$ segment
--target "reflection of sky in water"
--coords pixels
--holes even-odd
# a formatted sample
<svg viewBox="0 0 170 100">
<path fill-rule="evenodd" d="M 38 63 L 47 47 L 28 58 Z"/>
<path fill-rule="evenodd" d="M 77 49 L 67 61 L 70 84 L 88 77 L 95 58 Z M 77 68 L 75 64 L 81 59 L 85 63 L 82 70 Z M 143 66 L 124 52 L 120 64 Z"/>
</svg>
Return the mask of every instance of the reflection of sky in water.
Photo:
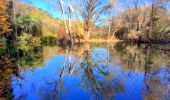
<svg viewBox="0 0 170 100">
<path fill-rule="evenodd" d="M 83 78 L 82 78 L 85 72 L 85 68 L 81 71 L 78 73 L 73 73 L 71 76 L 68 72 L 68 66 L 65 67 L 63 79 L 59 77 L 61 76 L 60 75 L 64 61 L 64 55 L 57 55 L 45 62 L 45 66 L 43 67 L 37 67 L 36 69 L 23 71 L 20 74 L 23 79 L 18 78 L 14 76 L 12 79 L 12 85 L 14 97 L 16 99 L 35 100 L 44 99 L 48 99 L 49 100 L 55 98 L 59 98 L 65 100 L 84 100 L 91 99 L 95 98 L 94 94 L 88 89 L 90 88 L 82 87 L 81 83 Z M 101 48 L 97 48 L 92 50 L 92 59 L 95 66 L 92 67 L 92 69 L 96 79 L 104 85 L 112 84 L 113 89 L 114 89 L 115 93 L 112 95 L 114 99 L 123 100 L 139 100 L 143 99 L 143 95 L 142 90 L 145 87 L 144 82 L 144 73 L 140 72 L 136 71 L 138 70 L 132 71 L 128 70 L 124 71 L 123 70 L 121 66 L 113 65 L 113 64 L 109 62 L 108 65 L 106 62 L 108 58 L 108 54 L 107 49 Z M 166 77 L 164 76 L 168 74 L 163 70 L 159 72 L 159 76 L 162 77 Z M 104 74 L 108 74 L 106 73 L 110 73 L 112 74 L 111 79 L 107 80 Z M 166 84 L 168 80 L 162 80 L 161 82 Z M 66 61 L 66 66 L 67 64 L 68 65 L 68 58 Z M 80 68 L 80 63 L 75 69 L 76 70 L 79 66 Z M 123 89 L 117 90 L 117 89 L 121 88 L 121 84 Z M 63 82 L 63 89 L 62 87 L 62 83 Z M 72 59 L 73 61 L 76 59 Z M 61 82 L 60 79 L 63 81 Z M 94 67 L 97 66 L 99 67 Z"/>
</svg>

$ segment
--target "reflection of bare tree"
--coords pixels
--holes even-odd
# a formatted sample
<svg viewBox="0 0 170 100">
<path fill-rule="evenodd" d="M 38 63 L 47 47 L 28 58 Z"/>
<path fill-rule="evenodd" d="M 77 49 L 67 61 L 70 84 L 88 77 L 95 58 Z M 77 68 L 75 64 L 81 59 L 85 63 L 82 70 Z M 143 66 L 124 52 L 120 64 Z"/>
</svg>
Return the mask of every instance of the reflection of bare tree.
<svg viewBox="0 0 170 100">
<path fill-rule="evenodd" d="M 54 85 L 55 85 L 55 87 L 52 94 L 53 94 L 53 97 L 52 98 L 56 100 L 57 99 L 59 99 L 59 97 L 62 93 L 64 91 L 68 91 L 64 86 L 63 78 L 65 75 L 66 74 L 72 74 L 74 70 L 75 65 L 77 64 L 77 60 L 74 61 L 74 63 L 72 63 L 73 59 L 72 61 L 72 50 L 71 52 L 72 48 L 67 48 L 69 49 L 65 49 L 64 61 L 60 71 L 59 72 L 57 80 L 56 80 L 52 83 L 49 84 Z"/>
<path fill-rule="evenodd" d="M 141 72 L 143 72 L 155 70 L 165 66 L 170 62 L 168 54 L 170 54 L 170 53 L 164 53 L 164 51 L 157 48 L 164 48 L 164 46 L 162 46 L 156 45 L 158 46 L 150 45 L 139 45 L 141 46 L 133 45 L 129 45 L 121 44 L 122 43 L 115 45 L 114 50 L 115 51 L 111 52 L 111 55 L 115 56 L 119 60 L 121 64 L 125 71 L 126 70 L 130 69 L 132 71 L 137 70 Z"/>
<path fill-rule="evenodd" d="M 109 71 L 108 67 L 110 60 L 108 56 L 109 56 L 109 52 L 106 54 L 108 55 L 104 62 L 106 62 L 104 65 L 103 62 L 94 62 L 92 58 L 92 50 L 90 47 L 90 45 L 86 44 L 86 45 L 80 48 L 76 49 L 74 48 L 70 49 L 65 49 L 64 62 L 59 73 L 59 79 L 58 77 L 54 84 L 57 84 L 53 93 L 54 98 L 58 98 L 62 90 L 63 93 L 63 90 L 68 91 L 65 89 L 64 88 L 63 77 L 68 74 L 70 75 L 74 74 L 78 75 L 83 74 L 83 75 L 81 78 L 80 86 L 83 87 L 85 88 L 83 89 L 88 89 L 91 93 L 95 95 L 96 98 L 102 97 L 111 99 L 113 96 L 115 94 L 124 90 L 123 87 L 123 83 L 120 79 L 115 77 L 113 80 L 112 72 Z M 98 74 L 99 75 L 104 77 L 104 79 L 98 78 Z M 117 82 L 114 81 L 116 80 Z"/>
<path fill-rule="evenodd" d="M 149 99 L 153 97 L 162 98 L 159 96 L 163 95 L 165 99 L 168 95 L 169 91 L 167 91 L 169 87 L 169 82 L 167 79 L 166 85 L 162 84 L 162 80 L 163 78 L 159 76 L 160 70 L 160 69 L 164 69 L 167 64 L 169 64 L 169 60 L 164 61 L 166 60 L 163 59 L 168 59 L 168 56 L 161 50 L 156 49 L 151 46 L 142 45 L 140 46 L 123 44 L 120 44 L 113 46 L 115 48 L 110 48 L 110 45 L 107 45 L 107 58 L 102 62 L 95 62 L 92 58 L 92 48 L 88 45 L 84 46 L 86 47 L 82 47 L 83 49 L 79 48 L 74 51 L 73 47 L 72 50 L 66 50 L 64 64 L 59 75 L 61 77 L 56 80 L 57 85 L 54 93 L 59 96 L 60 92 L 60 91 L 64 89 L 64 86 L 62 78 L 66 74 L 72 75 L 73 74 L 77 74 L 75 75 L 82 73 L 82 77 L 81 79 L 80 86 L 89 91 L 97 98 L 101 98 L 112 99 L 112 98 L 116 93 L 120 93 L 124 91 L 124 85 L 126 82 L 119 77 L 112 75 L 117 73 L 113 72 L 109 69 L 109 65 L 110 63 L 115 64 L 114 60 L 118 60 L 124 72 L 128 72 L 130 73 L 125 76 L 125 78 L 130 77 L 134 77 L 132 76 L 128 76 L 129 75 L 133 74 L 136 70 L 139 72 L 144 73 L 144 80 L 145 90 L 142 86 L 144 94 L 144 98 Z M 124 74 L 123 71 L 121 74 Z M 105 78 L 101 78 L 101 76 L 103 77 Z M 168 72 L 168 70 L 165 71 Z M 133 81 L 132 84 L 133 86 Z"/>
<path fill-rule="evenodd" d="M 116 93 L 121 93 L 125 91 L 126 78 L 131 77 L 133 78 L 135 71 L 137 71 L 144 74 L 144 79 L 143 84 L 144 82 L 145 88 L 142 87 L 142 90 L 146 99 L 149 98 L 156 96 L 154 97 L 160 98 L 160 95 L 168 96 L 168 92 L 164 92 L 164 94 L 162 94 L 163 92 L 161 91 L 166 91 L 169 83 L 167 81 L 165 86 L 161 83 L 162 81 L 162 77 L 161 77 L 157 74 L 160 73 L 160 69 L 167 65 L 169 62 L 169 60 L 165 61 L 164 59 L 168 59 L 167 52 L 165 53 L 160 49 L 158 50 L 151 46 L 141 45 L 141 46 L 122 44 L 117 44 L 110 48 L 110 44 L 106 45 L 108 46 L 102 48 L 106 48 L 107 53 L 107 57 L 101 61 L 100 62 L 96 62 L 92 57 L 93 53 L 93 48 L 88 44 L 86 44 L 78 48 L 73 47 L 73 48 L 64 49 L 64 58 L 64 62 L 59 72 L 57 80 L 55 80 L 54 85 L 55 83 L 55 88 L 53 92 L 53 97 L 56 99 L 60 97 L 60 94 L 63 94 L 63 91 L 69 91 L 65 88 L 64 84 L 63 77 L 69 75 L 69 76 L 74 75 L 81 75 L 77 77 L 81 77 L 80 85 L 83 89 L 87 89 L 87 91 L 90 91 L 97 99 L 100 98 L 112 99 L 114 95 L 118 94 Z M 110 71 L 110 64 L 116 65 L 118 63 L 122 66 L 123 67 L 121 67 L 123 71 L 121 73 L 124 78 L 123 79 L 119 77 L 116 74 L 118 73 Z M 115 63 L 115 60 L 118 60 L 119 62 Z M 131 81 L 132 82 L 132 86 L 133 86 L 133 82 Z M 124 74 L 127 73 L 129 74 Z"/>
<path fill-rule="evenodd" d="M 145 76 L 145 80 L 144 78 L 145 83 L 145 87 L 143 91 L 144 91 L 144 97 L 146 100 L 155 99 L 155 98 L 159 100 L 161 99 L 165 100 L 169 99 L 170 93 L 170 83 L 169 79 L 170 75 L 170 70 L 168 65 L 167 67 L 160 70 L 153 71 L 152 73 L 147 73 Z M 160 75 L 160 74 L 165 74 L 161 76 Z M 161 72 L 162 71 L 164 72 Z"/>
<path fill-rule="evenodd" d="M 56 77 L 52 83 L 47 83 L 50 87 L 54 87 L 54 89 L 50 91 L 50 95 L 45 95 L 51 98 L 58 99 L 64 94 L 69 91 L 66 87 L 63 78 L 73 75 L 78 77 L 81 80 L 79 84 L 80 88 L 86 89 L 91 92 L 96 99 L 100 98 L 111 99 L 118 93 L 124 93 L 126 90 L 126 85 L 129 81 L 128 79 L 138 78 L 135 73 L 139 74 L 143 77 L 144 75 L 144 80 L 142 80 L 144 86 L 141 86 L 142 90 L 144 94 L 144 98 L 149 99 L 153 97 L 162 98 L 163 95 L 166 100 L 169 95 L 169 84 L 170 70 L 167 65 L 170 65 L 169 56 L 169 52 L 166 51 L 166 53 L 160 49 L 156 49 L 152 46 L 140 45 L 141 46 L 122 44 L 117 44 L 111 47 L 110 44 L 106 45 L 102 49 L 103 54 L 108 56 L 100 56 L 102 57 L 101 61 L 99 56 L 97 60 L 95 60 L 94 53 L 95 51 L 91 45 L 87 44 L 82 46 L 70 48 L 65 48 L 61 53 L 61 47 L 59 51 L 64 57 L 63 64 L 57 72 Z M 115 70 L 114 67 L 118 67 L 115 65 L 119 65 L 121 70 Z M 163 72 L 163 71 L 165 75 L 163 77 L 159 75 Z M 133 89 L 133 82 L 130 80 L 131 84 Z M 96 46 L 100 49 L 102 47 Z M 57 51 L 55 50 L 48 50 L 51 51 Z"/>
<path fill-rule="evenodd" d="M 55 79 L 55 82 L 52 84 L 55 84 L 55 87 L 53 93 L 53 99 L 56 99 L 54 100 L 58 99 L 61 93 L 61 90 L 62 92 L 65 88 L 64 89 L 63 77 L 64 77 L 67 66 L 67 58 L 69 58 L 68 65 L 68 67 L 71 67 L 72 63 L 71 65 L 71 57 L 70 52 L 71 54 L 71 48 L 70 48 L 67 50 L 66 48 L 65 53 L 63 65 L 61 68 L 60 73 L 59 71 L 59 76 L 56 81 Z"/>
<path fill-rule="evenodd" d="M 84 53 L 85 57 L 85 58 L 83 62 L 85 64 L 82 64 L 84 69 L 84 73 L 82 77 L 82 79 L 80 83 L 80 85 L 86 89 L 90 90 L 96 97 L 96 99 L 100 99 L 102 97 L 109 99 L 109 98 L 111 99 L 115 93 L 118 93 L 123 91 L 123 84 L 118 82 L 119 83 L 115 83 L 113 79 L 109 80 L 111 78 L 107 78 L 101 79 L 96 76 L 95 72 L 97 72 L 97 75 L 99 75 L 99 74 L 105 77 L 111 76 L 111 73 L 110 72 L 106 72 L 99 67 L 101 67 L 103 66 L 99 64 L 98 66 L 94 63 L 98 63 L 92 60 L 92 56 L 91 52 L 87 51 Z M 105 59 L 108 60 L 108 58 Z"/>
<path fill-rule="evenodd" d="M 169 81 L 170 74 L 168 70 L 170 68 L 165 66 L 169 66 L 170 62 L 169 57 L 170 52 L 167 52 L 167 46 L 165 45 L 141 45 L 139 46 L 135 45 L 131 45 L 119 44 L 114 47 L 114 50 L 112 54 L 118 58 L 116 59 L 119 59 L 123 69 L 127 71 L 128 70 L 130 71 L 128 72 L 133 72 L 136 70 L 140 72 L 144 73 L 144 87 L 142 91 L 144 92 L 144 98 L 147 100 L 154 99 L 158 99 L 158 100 L 163 99 L 167 100 L 170 95 L 169 92 L 170 91 L 169 86 L 170 82 Z M 160 75 L 165 74 L 164 78 Z"/>
</svg>

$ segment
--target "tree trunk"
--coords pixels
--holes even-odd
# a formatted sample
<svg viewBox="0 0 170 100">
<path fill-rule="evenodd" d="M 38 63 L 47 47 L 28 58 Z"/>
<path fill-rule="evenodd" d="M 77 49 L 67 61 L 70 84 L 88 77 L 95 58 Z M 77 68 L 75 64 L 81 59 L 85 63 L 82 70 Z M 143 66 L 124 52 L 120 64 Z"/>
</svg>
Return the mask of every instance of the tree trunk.
<svg viewBox="0 0 170 100">
<path fill-rule="evenodd" d="M 15 11 L 16 7 L 15 0 L 12 0 L 13 9 L 12 7 L 13 11 L 13 19 L 15 32 L 15 38 L 17 38 L 17 34 L 18 36 L 17 31 L 16 18 L 16 9 Z"/>
<path fill-rule="evenodd" d="M 71 7 L 70 2 L 69 0 L 68 0 L 68 4 L 69 14 L 69 28 L 68 26 L 69 35 L 71 43 L 71 48 L 74 44 L 73 35 L 71 28 L 71 10 L 70 5 Z"/>
<path fill-rule="evenodd" d="M 84 37 L 85 41 L 89 41 L 90 37 L 90 31 L 89 31 L 85 32 L 85 33 Z"/>
</svg>

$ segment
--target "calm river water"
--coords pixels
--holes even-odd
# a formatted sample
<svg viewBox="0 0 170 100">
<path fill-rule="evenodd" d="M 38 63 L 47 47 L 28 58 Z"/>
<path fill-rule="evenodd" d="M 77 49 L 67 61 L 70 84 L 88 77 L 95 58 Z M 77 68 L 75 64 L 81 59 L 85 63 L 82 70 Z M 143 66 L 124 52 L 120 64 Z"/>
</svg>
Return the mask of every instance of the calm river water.
<svg viewBox="0 0 170 100">
<path fill-rule="evenodd" d="M 151 44 L 145 45 L 131 45 L 124 43 L 109 44 L 105 43 L 106 44 L 92 44 L 76 45 L 72 48 L 67 47 L 51 46 L 38 46 L 34 47 L 30 46 L 21 46 L 17 48 L 10 47 L 5 49 L 0 50 L 1 55 L 3 55 L 0 60 L 0 67 L 1 65 L 0 74 L 0 79 L 1 77 L 0 86 L 0 95 L 8 98 L 12 98 L 15 100 L 59 100 L 57 99 L 66 100 L 123 100 L 166 100 L 170 100 L 170 45 L 155 45 Z"/>
</svg>

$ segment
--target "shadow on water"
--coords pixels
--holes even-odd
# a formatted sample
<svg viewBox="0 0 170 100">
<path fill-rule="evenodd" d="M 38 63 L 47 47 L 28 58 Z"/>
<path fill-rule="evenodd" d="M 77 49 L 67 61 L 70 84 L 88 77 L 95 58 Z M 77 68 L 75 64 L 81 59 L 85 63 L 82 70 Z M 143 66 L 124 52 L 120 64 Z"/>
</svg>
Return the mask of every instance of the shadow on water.
<svg viewBox="0 0 170 100">
<path fill-rule="evenodd" d="M 123 43 L 107 44 L 99 44 L 90 44 L 76 45 L 72 48 L 68 47 L 51 46 L 27 46 L 11 47 L 1 48 L 0 52 L 1 56 L 0 62 L 1 70 L 0 68 L 1 74 L 0 75 L 1 79 L 0 84 L 0 96 L 6 98 L 12 98 L 18 100 L 22 99 L 27 100 L 36 100 L 71 99 L 80 99 L 84 100 L 91 99 L 139 99 L 137 100 L 144 99 L 149 100 L 154 98 L 161 99 L 168 99 L 170 96 L 170 62 L 169 58 L 170 56 L 169 45 L 156 45 L 152 44 L 146 45 L 143 44 L 139 45 L 135 45 Z"/>
</svg>

